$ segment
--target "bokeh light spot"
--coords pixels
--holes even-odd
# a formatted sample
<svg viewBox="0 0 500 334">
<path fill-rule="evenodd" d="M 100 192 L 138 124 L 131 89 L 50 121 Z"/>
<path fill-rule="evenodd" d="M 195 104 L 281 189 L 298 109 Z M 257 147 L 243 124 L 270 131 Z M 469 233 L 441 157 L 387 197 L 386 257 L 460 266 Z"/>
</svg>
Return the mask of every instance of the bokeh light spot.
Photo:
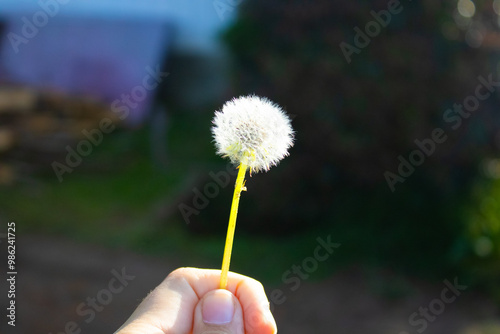
<svg viewBox="0 0 500 334">
<path fill-rule="evenodd" d="M 492 252 L 493 248 L 493 244 L 491 240 L 487 237 L 483 236 L 476 239 L 474 246 L 474 250 L 478 256 L 483 257 L 487 256 Z"/>
<path fill-rule="evenodd" d="M 500 15 L 500 0 L 494 0 L 493 4 L 493 8 L 496 14 L 499 15 Z"/>
<path fill-rule="evenodd" d="M 474 16 L 476 8 L 475 9 L 475 4 L 470 0 L 459 0 L 457 6 L 458 12 L 464 17 L 470 18 L 470 17 Z"/>
</svg>

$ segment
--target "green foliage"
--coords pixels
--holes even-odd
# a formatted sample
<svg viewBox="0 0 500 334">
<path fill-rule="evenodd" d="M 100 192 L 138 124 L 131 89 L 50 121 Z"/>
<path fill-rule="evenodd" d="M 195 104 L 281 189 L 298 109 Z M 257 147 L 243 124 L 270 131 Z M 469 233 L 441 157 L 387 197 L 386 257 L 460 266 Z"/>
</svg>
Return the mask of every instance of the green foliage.
<svg viewBox="0 0 500 334">
<path fill-rule="evenodd" d="M 336 233 L 352 258 L 401 268 L 414 273 L 432 273 L 440 277 L 451 271 L 456 272 L 461 252 L 460 240 L 465 238 L 470 220 L 463 214 L 478 165 L 484 158 L 498 151 L 493 141 L 497 131 L 496 94 L 480 104 L 479 108 L 455 129 L 444 120 L 444 113 L 456 103 L 461 104 L 467 96 L 473 95 L 479 76 L 497 76 L 491 65 L 492 49 L 470 48 L 465 41 L 466 30 L 458 26 L 453 14 L 456 9 L 457 1 L 437 1 L 401 2 L 404 10 L 392 17 L 390 23 L 348 62 L 339 46 L 343 42 L 354 45 L 355 27 L 362 29 L 374 18 L 371 12 L 387 9 L 387 1 L 347 1 L 318 0 L 314 1 L 254 0 L 242 4 L 239 19 L 223 36 L 234 56 L 234 84 L 236 95 L 251 92 L 267 96 L 281 105 L 292 115 L 297 143 L 282 164 L 265 175 L 256 175 L 247 181 L 248 192 L 240 206 L 239 228 L 254 233 L 286 235 L 316 228 Z M 414 141 L 429 138 L 435 128 L 442 128 L 447 138 L 420 166 L 391 192 L 384 177 L 386 170 L 398 174 L 399 155 L 406 159 L 417 147 Z M 491 6 L 476 1 L 476 20 L 490 18 Z"/>
<path fill-rule="evenodd" d="M 500 278 L 500 181 L 497 170 L 497 177 L 486 176 L 478 177 L 473 189 L 470 202 L 465 208 L 464 212 L 467 222 L 464 237 L 460 239 L 461 245 L 460 250 L 461 250 L 459 259 L 467 274 L 472 275 L 472 282 L 485 284 L 494 295 L 497 300 L 500 300 L 500 289 L 498 285 Z M 498 165 L 497 160 L 490 160 L 490 165 Z"/>
<path fill-rule="evenodd" d="M 450 40 L 443 35 L 443 26 L 454 23 L 452 15 L 456 1 L 404 3 L 401 13 L 393 15 L 390 23 L 359 52 L 352 55 L 352 61 L 348 64 L 339 46 L 342 41 L 354 45 L 355 27 L 363 29 L 366 23 L 375 20 L 369 11 L 386 9 L 388 1 L 360 1 L 347 3 L 343 1 L 257 1 L 245 2 L 239 21 L 226 33 L 225 38 L 236 59 L 235 84 L 239 92 L 255 91 L 273 98 L 295 116 L 294 125 L 297 131 L 297 149 L 293 154 L 295 159 L 309 164 L 308 169 L 301 172 L 320 175 L 325 166 L 334 168 L 355 182 L 375 184 L 384 182 L 384 171 L 396 171 L 398 155 L 407 156 L 415 147 L 414 140 L 430 137 L 432 130 L 437 127 L 445 127 L 442 114 L 455 103 L 461 103 L 466 96 L 473 93 L 477 76 L 491 73 L 488 64 L 489 50 L 468 48 L 463 40 Z M 465 126 L 453 132 L 448 126 L 446 130 L 449 140 L 419 168 L 425 171 L 431 182 L 437 182 L 457 168 L 469 168 L 478 160 L 471 148 L 480 140 L 471 135 L 462 150 L 454 150 L 468 131 Z"/>
</svg>

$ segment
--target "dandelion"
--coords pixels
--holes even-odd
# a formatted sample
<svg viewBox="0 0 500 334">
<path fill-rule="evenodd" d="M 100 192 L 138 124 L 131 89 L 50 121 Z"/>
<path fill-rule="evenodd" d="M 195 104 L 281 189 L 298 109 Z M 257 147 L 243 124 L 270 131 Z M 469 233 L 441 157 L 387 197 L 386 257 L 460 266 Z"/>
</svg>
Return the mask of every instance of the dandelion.
<svg viewBox="0 0 500 334">
<path fill-rule="evenodd" d="M 288 155 L 288 150 L 293 144 L 293 131 L 288 117 L 280 107 L 267 99 L 252 95 L 234 99 L 225 103 L 221 111 L 216 111 L 214 119 L 212 130 L 218 155 L 229 158 L 232 163 L 238 166 L 239 170 L 235 185 L 223 258 L 220 288 L 226 288 L 236 220 L 241 192 L 246 190 L 244 178 L 248 168 L 250 172 L 269 171 L 271 166 L 277 165 L 279 161 Z"/>
<path fill-rule="evenodd" d="M 275 165 L 288 154 L 288 150 L 293 144 L 293 131 L 288 117 L 280 107 L 267 99 L 256 96 L 245 96 L 226 102 L 221 111 L 217 111 L 214 118 L 212 132 L 216 143 L 217 153 L 230 159 L 233 164 L 238 165 L 242 162 L 246 162 L 251 171 L 268 171 L 270 167 Z"/>
</svg>

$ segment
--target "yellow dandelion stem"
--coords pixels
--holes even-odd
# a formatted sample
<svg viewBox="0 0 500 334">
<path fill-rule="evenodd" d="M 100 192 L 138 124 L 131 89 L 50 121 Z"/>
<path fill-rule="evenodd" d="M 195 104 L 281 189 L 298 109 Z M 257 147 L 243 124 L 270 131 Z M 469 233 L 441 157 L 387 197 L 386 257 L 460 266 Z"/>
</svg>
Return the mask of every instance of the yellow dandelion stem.
<svg viewBox="0 0 500 334">
<path fill-rule="evenodd" d="M 239 166 L 239 170 L 236 181 L 235 186 L 231 208 L 228 227 L 224 251 L 222 265 L 220 284 L 220 289 L 226 289 L 227 285 L 228 275 L 232 250 L 233 243 L 237 216 L 240 196 L 242 191 L 245 190 L 244 185 L 244 180 L 246 172 L 248 166 L 245 162 L 241 162 Z"/>
</svg>

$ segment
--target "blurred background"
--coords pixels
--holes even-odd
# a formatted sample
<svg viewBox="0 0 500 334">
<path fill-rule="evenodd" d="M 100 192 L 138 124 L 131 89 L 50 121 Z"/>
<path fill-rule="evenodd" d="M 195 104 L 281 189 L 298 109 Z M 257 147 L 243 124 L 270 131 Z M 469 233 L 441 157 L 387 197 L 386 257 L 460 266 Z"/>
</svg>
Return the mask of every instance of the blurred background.
<svg viewBox="0 0 500 334">
<path fill-rule="evenodd" d="M 241 200 L 231 269 L 262 281 L 269 295 L 278 290 L 283 298 L 270 300 L 281 333 L 450 333 L 465 334 L 500 333 L 500 10 L 500 0 L 387 1 L 173 0 L 122 1 L 2 0 L 0 9 L 0 234 L 5 278 L 7 258 L 7 223 L 16 222 L 16 328 L 0 323 L 0 333 L 58 333 L 76 327 L 84 333 L 114 331 L 126 320 L 143 297 L 171 271 L 180 266 L 220 268 L 235 169 L 215 154 L 210 129 L 214 111 L 231 97 L 256 93 L 274 101 L 290 113 L 297 140 L 288 157 L 270 171 L 247 178 L 247 189 Z M 132 277 L 121 293 L 111 294 L 106 289 L 114 274 L 123 270 Z M 466 287 L 451 304 L 439 301 L 448 281 Z M 320 240 L 341 244 L 325 261 L 313 258 Z M 6 312 L 8 287 L 2 277 L 0 307 Z M 430 308 L 431 316 L 421 315 L 421 308 Z"/>
</svg>

